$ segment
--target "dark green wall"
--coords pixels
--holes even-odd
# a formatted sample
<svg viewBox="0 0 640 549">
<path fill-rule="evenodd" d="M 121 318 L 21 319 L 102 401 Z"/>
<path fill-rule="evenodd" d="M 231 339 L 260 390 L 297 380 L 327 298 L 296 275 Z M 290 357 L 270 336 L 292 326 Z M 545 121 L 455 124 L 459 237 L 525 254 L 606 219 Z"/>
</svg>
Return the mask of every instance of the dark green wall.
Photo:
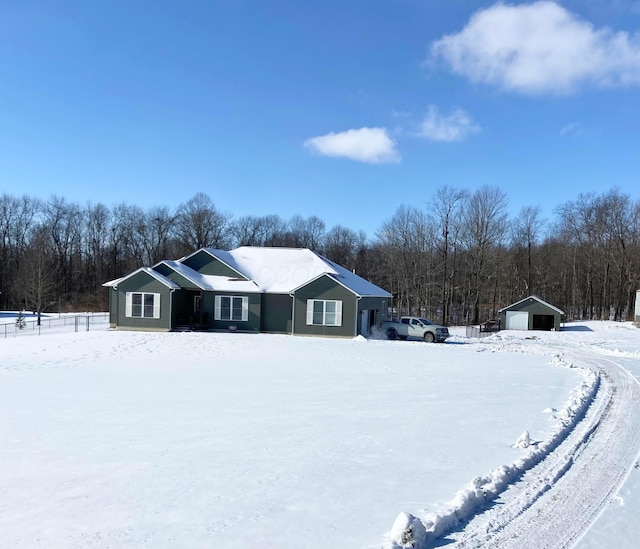
<svg viewBox="0 0 640 549">
<path fill-rule="evenodd" d="M 116 327 L 118 322 L 118 292 L 114 288 L 108 287 L 109 295 L 109 319 L 110 327 Z"/>
<path fill-rule="evenodd" d="M 209 329 L 226 331 L 230 330 L 230 326 L 235 326 L 237 331 L 260 331 L 261 325 L 260 321 L 261 307 L 261 294 L 234 293 L 224 292 L 203 292 L 202 309 L 206 315 L 208 322 Z M 248 321 L 244 322 L 240 321 L 218 321 L 214 320 L 215 295 L 242 296 L 246 296 L 249 298 L 248 309 Z"/>
<path fill-rule="evenodd" d="M 154 270 L 172 281 L 177 284 L 182 288 L 196 290 L 200 288 L 189 280 L 166 265 L 160 264 L 156 266 L 155 265 Z"/>
<path fill-rule="evenodd" d="M 261 330 L 265 332 L 286 333 L 291 333 L 292 307 L 292 297 L 287 294 L 262 294 L 262 326 Z"/>
<path fill-rule="evenodd" d="M 366 310 L 370 311 L 372 310 L 376 311 L 375 318 L 375 324 L 378 324 L 384 320 L 387 320 L 388 309 L 390 300 L 390 297 L 363 297 L 358 302 L 358 316 L 357 320 L 358 324 L 358 333 L 362 333 L 362 320 L 361 311 Z M 373 325 L 369 326 L 373 328 Z"/>
<path fill-rule="evenodd" d="M 205 251 L 201 250 L 183 261 L 184 264 L 197 271 L 203 274 L 224 276 L 234 278 L 241 278 L 246 279 L 237 272 L 215 258 Z"/>
<path fill-rule="evenodd" d="M 147 273 L 141 271 L 133 276 L 118 284 L 117 299 L 117 305 L 118 319 L 117 324 L 118 328 L 149 330 L 167 330 L 171 329 L 171 291 L 168 287 L 157 280 Z M 160 319 L 138 318 L 126 318 L 126 292 L 137 292 L 160 293 Z"/>
<path fill-rule="evenodd" d="M 356 335 L 356 296 L 351 292 L 336 282 L 328 276 L 323 276 L 296 291 L 295 296 L 295 328 L 294 333 L 300 335 L 316 335 L 349 337 Z M 317 299 L 342 300 L 342 326 L 318 326 L 306 324 L 307 299 Z"/>
</svg>

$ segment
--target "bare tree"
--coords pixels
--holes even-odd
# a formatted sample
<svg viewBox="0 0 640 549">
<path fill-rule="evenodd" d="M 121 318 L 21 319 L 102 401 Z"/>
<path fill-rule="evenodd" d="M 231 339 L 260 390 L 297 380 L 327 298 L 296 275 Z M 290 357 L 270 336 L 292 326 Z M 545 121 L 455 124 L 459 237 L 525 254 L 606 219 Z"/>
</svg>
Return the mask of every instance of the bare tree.
<svg viewBox="0 0 640 549">
<path fill-rule="evenodd" d="M 47 306 L 55 302 L 56 273 L 60 265 L 53 251 L 51 235 L 47 227 L 41 225 L 33 229 L 29 244 L 26 248 L 23 259 L 20 265 L 15 291 L 25 309 L 34 311 L 37 315 L 37 325 L 40 326 L 42 313 Z"/>
<path fill-rule="evenodd" d="M 433 220 L 433 224 L 438 227 L 437 249 L 441 259 L 441 322 L 444 326 L 450 323 L 450 311 L 456 280 L 456 257 L 460 242 L 460 234 L 462 214 L 465 202 L 468 198 L 468 193 L 464 190 L 452 188 L 446 185 L 437 190 L 432 202 L 431 216 Z M 453 254 L 453 261 L 450 259 Z"/>
<path fill-rule="evenodd" d="M 294 215 L 289 222 L 289 231 L 292 236 L 292 241 L 291 245 L 295 247 L 305 247 L 314 250 L 319 250 L 325 234 L 325 224 L 322 220 L 315 216 L 304 218 L 299 215 Z"/>
<path fill-rule="evenodd" d="M 77 204 L 71 203 L 64 198 L 53 194 L 45 205 L 44 212 L 43 225 L 49 232 L 56 262 L 56 272 L 58 273 L 57 288 L 59 294 L 68 295 L 77 290 L 76 282 L 80 271 L 81 255 L 81 221 L 82 217 L 80 209 Z"/>
<path fill-rule="evenodd" d="M 167 253 L 169 246 L 169 241 L 175 229 L 175 224 L 176 216 L 172 214 L 166 206 L 155 206 L 148 210 L 143 219 L 138 225 L 140 235 L 146 254 L 146 259 L 145 263 L 152 264 L 167 258 Z"/>
<path fill-rule="evenodd" d="M 465 205 L 463 240 L 467 251 L 471 277 L 469 290 L 472 301 L 472 324 L 478 324 L 480 320 L 480 313 L 481 301 L 489 298 L 484 293 L 491 277 L 496 277 L 498 273 L 497 257 L 493 255 L 494 263 L 490 266 L 491 253 L 499 249 L 503 242 L 507 227 L 507 218 L 506 209 L 508 201 L 505 192 L 498 187 L 484 186 L 473 193 Z M 492 308 L 495 315 L 495 302 Z M 498 280 L 494 279 L 494 285 Z"/>
<path fill-rule="evenodd" d="M 326 233 L 324 240 L 323 251 L 325 256 L 331 260 L 353 271 L 357 269 L 357 262 L 359 253 L 366 245 L 366 236 L 361 230 L 359 233 L 340 225 L 336 225 Z"/>
<path fill-rule="evenodd" d="M 546 222 L 541 216 L 541 211 L 539 206 L 526 206 L 521 209 L 519 213 L 512 223 L 512 247 L 517 250 L 524 249 L 526 257 L 525 293 L 529 294 L 536 293 L 538 291 L 534 285 L 533 276 L 533 257 L 534 251 L 539 242 L 540 235 Z"/>
<path fill-rule="evenodd" d="M 236 220 L 232 225 L 231 232 L 233 235 L 233 244 L 237 246 L 286 246 L 289 238 L 287 225 L 279 215 L 267 215 L 265 216 L 244 216 Z"/>
<path fill-rule="evenodd" d="M 434 286 L 433 251 L 436 238 L 435 231 L 426 214 L 411 206 L 401 205 L 392 218 L 384 222 L 377 234 L 377 251 L 383 255 L 382 265 L 388 274 L 388 286 L 396 298 L 396 306 L 399 310 L 409 313 L 422 314 L 431 308 Z"/>
<path fill-rule="evenodd" d="M 230 224 L 231 216 L 218 210 L 209 196 L 200 192 L 178 208 L 177 217 L 177 231 L 180 241 L 187 249 L 192 251 L 203 247 L 224 248 L 230 243 Z"/>
<path fill-rule="evenodd" d="M 0 281 L 0 302 L 6 306 L 17 303 L 17 297 L 12 293 L 22 257 L 28 241 L 28 236 L 41 212 L 42 205 L 40 201 L 25 195 L 21 197 L 13 197 L 4 193 L 0 198 Z"/>
</svg>

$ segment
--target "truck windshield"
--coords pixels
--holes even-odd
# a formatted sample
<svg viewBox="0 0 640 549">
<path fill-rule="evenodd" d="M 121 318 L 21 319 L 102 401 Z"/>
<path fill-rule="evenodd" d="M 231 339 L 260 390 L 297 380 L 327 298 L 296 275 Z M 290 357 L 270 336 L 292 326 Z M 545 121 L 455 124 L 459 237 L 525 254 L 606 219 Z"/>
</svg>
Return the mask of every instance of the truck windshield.
<svg viewBox="0 0 640 549">
<path fill-rule="evenodd" d="M 420 320 L 423 324 L 427 325 L 431 325 L 434 324 L 430 321 L 426 319 L 422 318 L 420 318 Z"/>
</svg>

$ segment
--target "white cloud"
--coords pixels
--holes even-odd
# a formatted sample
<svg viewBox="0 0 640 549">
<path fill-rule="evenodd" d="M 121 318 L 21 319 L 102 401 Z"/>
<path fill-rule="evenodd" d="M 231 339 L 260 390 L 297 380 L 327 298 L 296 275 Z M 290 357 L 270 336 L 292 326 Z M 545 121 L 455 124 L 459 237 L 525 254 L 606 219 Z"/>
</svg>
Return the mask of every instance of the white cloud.
<svg viewBox="0 0 640 549">
<path fill-rule="evenodd" d="M 457 141 L 462 141 L 472 134 L 480 132 L 480 128 L 474 124 L 469 116 L 465 111 L 458 109 L 447 116 L 441 114 L 436 106 L 430 104 L 427 114 L 421 123 L 418 135 L 422 137 L 438 141 L 452 142 Z"/>
<path fill-rule="evenodd" d="M 524 93 L 571 93 L 582 85 L 590 83 L 602 87 L 640 84 L 640 33 L 614 32 L 608 28 L 597 29 L 552 1 L 539 1 L 534 3 L 515 6 L 498 3 L 473 15 L 464 29 L 456 34 L 447 35 L 432 44 L 431 51 L 432 59 L 444 59 L 454 72 L 477 82 L 495 85 L 504 89 Z"/>
<path fill-rule="evenodd" d="M 372 128 L 365 127 L 357 129 L 352 129 L 338 133 L 332 133 L 307 139 L 304 143 L 305 147 L 325 156 L 346 158 L 357 161 L 376 164 L 381 163 L 392 163 L 400 161 L 400 156 L 395 147 L 395 142 L 389 137 L 386 128 Z"/>
<path fill-rule="evenodd" d="M 571 122 L 562 127 L 560 131 L 560 135 L 565 136 L 576 136 L 582 134 L 582 128 L 580 124 L 575 122 Z"/>
</svg>

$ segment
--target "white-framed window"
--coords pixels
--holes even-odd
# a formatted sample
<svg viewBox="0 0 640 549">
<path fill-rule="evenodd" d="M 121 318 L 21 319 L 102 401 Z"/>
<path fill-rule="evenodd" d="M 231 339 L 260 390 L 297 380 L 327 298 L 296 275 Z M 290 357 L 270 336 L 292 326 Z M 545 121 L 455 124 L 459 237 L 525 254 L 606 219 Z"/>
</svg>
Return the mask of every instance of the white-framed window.
<svg viewBox="0 0 640 549">
<path fill-rule="evenodd" d="M 130 292 L 126 292 L 126 309 L 125 313 L 126 317 L 135 318 L 160 318 L 160 293 Z"/>
<path fill-rule="evenodd" d="M 327 300 L 309 299 L 307 302 L 307 325 L 342 326 L 342 301 L 334 300 Z"/>
<path fill-rule="evenodd" d="M 214 319 L 217 320 L 240 321 L 248 321 L 248 296 L 215 296 L 214 309 Z"/>
</svg>

